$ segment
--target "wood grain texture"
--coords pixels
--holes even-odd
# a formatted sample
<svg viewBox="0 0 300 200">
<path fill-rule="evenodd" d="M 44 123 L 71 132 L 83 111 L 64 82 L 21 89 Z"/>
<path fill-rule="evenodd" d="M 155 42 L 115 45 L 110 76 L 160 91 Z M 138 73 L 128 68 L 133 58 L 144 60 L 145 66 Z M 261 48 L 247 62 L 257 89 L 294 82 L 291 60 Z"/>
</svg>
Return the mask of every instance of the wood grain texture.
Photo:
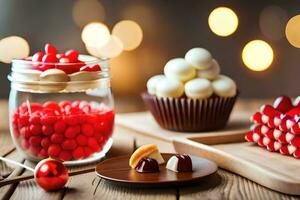
<svg viewBox="0 0 300 200">
<path fill-rule="evenodd" d="M 268 199 L 277 200 L 293 200 L 300 199 L 299 197 L 295 196 L 286 195 L 281 193 L 275 192 L 267 188 L 261 186 L 251 181 L 239 176 L 233 175 L 229 172 L 224 170 L 219 170 L 218 176 L 212 177 L 204 181 L 201 184 L 186 188 L 180 188 L 180 199 L 184 200 L 201 199 L 205 200 L 207 199 L 214 200 L 225 199 L 223 200 L 240 199 L 247 199 L 264 200 Z"/>
<path fill-rule="evenodd" d="M 249 123 L 245 122 L 244 118 L 240 116 L 233 117 L 228 124 L 228 125 L 224 130 L 220 130 L 209 132 L 194 133 L 184 132 L 176 132 L 163 129 L 157 124 L 149 112 L 140 112 L 136 113 L 124 114 L 117 115 L 116 120 L 116 124 L 121 127 L 125 129 L 126 128 L 130 131 L 135 132 L 142 136 L 149 137 L 162 141 L 167 142 L 171 142 L 173 138 L 191 138 L 198 141 L 198 142 L 210 144 L 215 144 L 216 142 L 220 143 L 224 143 L 242 141 L 244 137 L 244 132 L 249 128 Z"/>
<path fill-rule="evenodd" d="M 176 139 L 173 144 L 178 152 L 198 155 L 215 161 L 219 167 L 224 168 L 239 174 L 268 188 L 288 194 L 300 195 L 300 161 L 291 157 L 283 156 L 278 153 L 271 153 L 263 149 L 246 142 L 240 143 L 222 144 L 209 146 L 186 139 Z"/>
</svg>

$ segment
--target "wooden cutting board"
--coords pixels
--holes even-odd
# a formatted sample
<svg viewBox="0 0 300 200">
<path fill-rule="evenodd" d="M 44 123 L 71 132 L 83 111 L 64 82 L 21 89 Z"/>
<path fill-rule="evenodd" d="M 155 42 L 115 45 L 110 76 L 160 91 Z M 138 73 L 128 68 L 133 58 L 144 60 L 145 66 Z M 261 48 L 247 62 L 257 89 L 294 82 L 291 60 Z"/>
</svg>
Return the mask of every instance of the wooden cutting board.
<svg viewBox="0 0 300 200">
<path fill-rule="evenodd" d="M 244 142 L 244 134 L 250 125 L 247 114 L 233 114 L 226 128 L 220 131 L 197 133 L 185 133 L 173 132 L 160 128 L 149 112 L 143 112 L 139 113 L 121 114 L 116 117 L 116 123 L 118 126 L 128 130 L 136 135 L 138 135 L 164 142 L 172 145 L 177 152 L 198 155 L 211 160 L 217 163 L 219 167 L 223 168 L 238 174 L 271 189 L 287 194 L 300 195 L 300 161 L 291 157 L 285 156 L 278 153 L 271 153 L 264 149 L 246 142 Z M 164 148 L 159 144 L 159 148 Z"/>
</svg>

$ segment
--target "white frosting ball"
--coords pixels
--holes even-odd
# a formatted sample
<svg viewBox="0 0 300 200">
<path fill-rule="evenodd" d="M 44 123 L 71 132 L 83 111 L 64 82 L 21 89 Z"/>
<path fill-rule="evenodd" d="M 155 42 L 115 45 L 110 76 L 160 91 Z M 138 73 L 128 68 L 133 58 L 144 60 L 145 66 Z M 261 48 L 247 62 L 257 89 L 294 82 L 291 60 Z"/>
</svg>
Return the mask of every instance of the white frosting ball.
<svg viewBox="0 0 300 200">
<path fill-rule="evenodd" d="M 201 78 L 197 78 L 187 82 L 185 85 L 185 94 L 190 98 L 195 98 L 204 99 L 210 97 L 213 93 L 213 88 L 211 83 L 209 80 Z"/>
<path fill-rule="evenodd" d="M 195 77 L 196 73 L 195 69 L 184 59 L 182 58 L 174 58 L 167 62 L 164 68 L 164 72 L 166 76 L 170 79 L 172 79 L 180 81 L 185 82 Z"/>
<path fill-rule="evenodd" d="M 230 78 L 226 76 L 222 75 L 220 75 L 217 79 L 212 82 L 213 89 L 215 94 L 222 97 L 231 97 L 236 95 L 237 89 L 236 83 Z"/>
<path fill-rule="evenodd" d="M 212 62 L 211 66 L 209 68 L 202 70 L 198 70 L 197 72 L 197 76 L 201 78 L 205 78 L 210 80 L 214 80 L 219 77 L 220 71 L 220 67 L 218 63 L 214 58 L 212 61 Z"/>
<path fill-rule="evenodd" d="M 163 75 L 156 75 L 152 77 L 147 81 L 147 89 L 149 94 L 155 95 L 156 93 L 156 91 L 157 83 L 164 78 L 166 77 Z"/>
<path fill-rule="evenodd" d="M 174 97 L 174 98 L 182 96 L 184 92 L 184 88 L 183 84 L 179 81 L 174 80 L 166 78 L 163 78 L 163 79 L 159 81 L 156 87 L 156 95 L 159 97 Z"/>
<path fill-rule="evenodd" d="M 212 56 L 209 51 L 205 50 L 207 49 L 199 48 L 193 48 L 188 51 L 185 56 L 185 60 L 189 63 L 194 67 L 198 69 L 206 69 L 210 67 L 212 60 Z"/>
</svg>

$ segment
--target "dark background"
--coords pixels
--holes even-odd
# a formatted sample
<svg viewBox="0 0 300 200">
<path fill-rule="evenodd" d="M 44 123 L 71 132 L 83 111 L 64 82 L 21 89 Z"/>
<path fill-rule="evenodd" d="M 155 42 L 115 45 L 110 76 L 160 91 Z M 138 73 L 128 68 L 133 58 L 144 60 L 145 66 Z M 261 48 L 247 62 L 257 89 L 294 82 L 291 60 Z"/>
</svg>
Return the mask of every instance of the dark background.
<svg viewBox="0 0 300 200">
<path fill-rule="evenodd" d="M 259 24 L 259 17 L 262 10 L 267 7 L 273 5 L 280 6 L 287 14 L 288 19 L 300 13 L 300 0 L 236 0 L 232 1 L 212 0 L 107 0 L 99 0 L 105 10 L 105 17 L 103 21 L 111 29 L 119 20 L 128 19 L 136 21 L 143 29 L 144 35 L 141 45 L 135 50 L 123 53 L 112 61 L 113 90 L 116 95 L 138 96 L 141 91 L 145 89 L 145 83 L 149 77 L 162 72 L 164 65 L 170 58 L 184 56 L 185 52 L 191 48 L 198 46 L 207 48 L 220 63 L 223 73 L 232 77 L 237 82 L 242 98 L 267 98 L 282 94 L 293 96 L 299 95 L 300 76 L 300 68 L 299 63 L 300 51 L 289 44 L 285 37 L 278 40 L 273 40 L 262 34 Z M 75 0 L 0 0 L 0 38 L 12 35 L 17 35 L 23 37 L 30 43 L 31 53 L 43 49 L 43 45 L 48 42 L 55 44 L 60 51 L 72 48 L 77 49 L 82 53 L 87 53 L 80 36 L 82 29 L 75 24 L 72 15 L 72 10 Z M 254 72 L 245 67 L 241 59 L 241 53 L 244 46 L 247 42 L 256 39 L 266 40 L 274 49 L 274 62 L 268 70 L 261 72 Z M 210 31 L 207 21 L 209 13 L 217 6 L 226 6 L 232 8 L 239 17 L 239 26 L 236 32 L 228 37 L 219 37 Z M 8 98 L 9 84 L 6 77 L 9 72 L 10 65 L 0 63 L 1 85 L 0 98 Z"/>
</svg>

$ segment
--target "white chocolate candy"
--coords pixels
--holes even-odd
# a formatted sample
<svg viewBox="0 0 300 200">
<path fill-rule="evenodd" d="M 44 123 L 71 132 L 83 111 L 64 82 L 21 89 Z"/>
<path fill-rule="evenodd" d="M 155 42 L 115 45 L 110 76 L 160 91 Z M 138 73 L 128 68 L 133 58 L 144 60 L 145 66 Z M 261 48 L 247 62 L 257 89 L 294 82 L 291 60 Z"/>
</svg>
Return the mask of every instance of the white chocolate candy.
<svg viewBox="0 0 300 200">
<path fill-rule="evenodd" d="M 80 72 L 71 73 L 73 74 L 69 75 L 71 81 L 89 81 L 96 80 L 100 78 L 99 72 L 94 72 L 82 71 L 78 71 Z"/>
<path fill-rule="evenodd" d="M 190 98 L 195 98 L 202 99 L 209 98 L 213 93 L 213 88 L 211 83 L 209 80 L 201 78 L 197 78 L 192 80 L 191 80 L 186 83 L 184 89 L 185 87 L 185 94 Z"/>
<path fill-rule="evenodd" d="M 195 77 L 196 73 L 195 69 L 184 59 L 182 58 L 174 58 L 167 62 L 164 68 L 164 72 L 166 76 L 170 79 L 179 80 L 177 81 L 185 82 Z"/>
<path fill-rule="evenodd" d="M 185 56 L 185 60 L 189 63 L 194 67 L 198 69 L 206 69 L 210 67 L 212 61 L 212 57 L 210 53 L 210 52 L 205 49 L 201 48 L 193 48 L 188 51 Z"/>
<path fill-rule="evenodd" d="M 183 84 L 179 81 L 173 80 L 166 78 L 164 78 L 158 82 L 156 89 L 156 95 L 159 97 L 172 97 L 176 98 L 182 96 L 184 92 L 184 88 Z"/>
<path fill-rule="evenodd" d="M 149 94 L 155 95 L 156 93 L 156 91 L 157 83 L 164 78 L 166 77 L 163 75 L 156 75 L 152 77 L 147 81 L 147 89 Z"/>
<path fill-rule="evenodd" d="M 40 74 L 40 81 L 55 82 L 65 82 L 69 81 L 69 77 L 68 76 L 64 71 L 57 69 L 50 69 L 45 71 Z"/>
<path fill-rule="evenodd" d="M 234 81 L 230 78 L 226 76 L 222 75 L 220 75 L 217 79 L 212 82 L 213 89 L 215 94 L 222 97 L 230 97 L 235 96 L 237 91 L 237 87 Z"/>
<path fill-rule="evenodd" d="M 209 80 L 214 80 L 219 77 L 220 71 L 220 67 L 218 63 L 214 58 L 212 61 L 212 62 L 211 66 L 209 68 L 202 70 L 198 70 L 197 72 L 197 76 L 200 78 L 205 78 Z"/>
</svg>

